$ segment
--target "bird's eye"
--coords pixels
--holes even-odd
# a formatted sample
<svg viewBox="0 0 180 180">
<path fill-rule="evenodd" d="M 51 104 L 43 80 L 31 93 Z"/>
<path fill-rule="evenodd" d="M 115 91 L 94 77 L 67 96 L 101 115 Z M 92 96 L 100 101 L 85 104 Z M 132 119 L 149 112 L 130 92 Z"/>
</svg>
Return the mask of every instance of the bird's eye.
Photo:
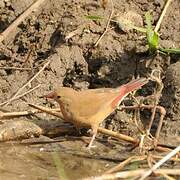
<svg viewBox="0 0 180 180">
<path fill-rule="evenodd" d="M 57 98 L 61 98 L 60 94 L 59 96 L 58 94 Z"/>
</svg>

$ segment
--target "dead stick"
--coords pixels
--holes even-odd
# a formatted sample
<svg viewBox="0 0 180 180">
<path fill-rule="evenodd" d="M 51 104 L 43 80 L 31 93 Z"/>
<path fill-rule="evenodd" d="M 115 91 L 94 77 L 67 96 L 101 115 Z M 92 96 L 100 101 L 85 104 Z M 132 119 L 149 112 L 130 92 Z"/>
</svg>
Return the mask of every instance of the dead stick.
<svg viewBox="0 0 180 180">
<path fill-rule="evenodd" d="M 28 16 L 33 12 L 31 11 L 36 11 L 38 8 L 45 0 L 37 0 L 36 2 L 32 4 L 29 8 L 18 17 L 6 30 L 0 34 L 0 43 L 10 35 L 8 34 L 11 34 L 14 29 L 16 29 L 19 24 Z"/>
<path fill-rule="evenodd" d="M 104 173 L 105 174 L 109 174 L 119 171 L 123 168 L 128 164 L 132 162 L 138 161 L 142 161 L 147 157 L 145 156 L 132 156 L 128 158 L 117 165 L 113 167 Z"/>
<path fill-rule="evenodd" d="M 41 112 L 45 112 L 49 114 L 53 115 L 62 119 L 64 119 L 62 113 L 60 112 L 54 111 L 52 109 L 41 106 L 36 105 L 34 104 L 28 103 L 28 105 L 34 108 L 43 111 Z M 60 109 L 58 110 L 60 111 Z"/>
<path fill-rule="evenodd" d="M 154 30 L 156 33 L 157 33 L 159 29 L 163 18 L 166 12 L 168 7 L 172 0 L 167 0 L 163 10 L 159 19 Z"/>
<path fill-rule="evenodd" d="M 155 115 L 156 113 L 157 103 L 155 102 L 152 109 L 152 112 L 150 120 L 147 131 L 148 135 L 150 134 L 151 128 L 154 121 Z"/>
<path fill-rule="evenodd" d="M 40 113 L 42 113 L 42 110 L 35 109 L 35 110 L 20 111 L 18 112 L 0 112 L 0 119 L 8 119 L 21 116 L 26 116 L 35 114 Z M 50 110 L 57 112 L 61 110 L 58 108 L 54 109 L 52 109 Z M 0 111 L 2 111 L 1 108 Z"/>
<path fill-rule="evenodd" d="M 160 132 L 162 127 L 163 121 L 166 114 L 166 109 L 165 111 L 164 107 L 159 106 L 160 108 L 161 115 L 160 118 L 157 130 L 156 131 L 155 137 L 157 141 L 159 138 Z"/>
<path fill-rule="evenodd" d="M 168 152 L 172 151 L 172 148 L 165 147 L 164 148 L 162 144 L 158 144 L 155 148 L 157 151 L 164 152 Z M 178 151 L 177 156 L 180 157 L 180 152 L 179 153 Z M 151 150 L 152 150 L 152 149 L 151 148 Z"/>
<path fill-rule="evenodd" d="M 36 109 L 34 110 L 27 111 L 13 112 L 0 112 L 0 119 L 9 119 L 9 118 L 22 116 L 31 115 L 42 112 L 42 111 Z"/>
<path fill-rule="evenodd" d="M 15 67 L 1 66 L 0 65 L 0 69 L 9 70 L 19 70 L 30 71 L 32 69 L 30 68 L 25 68 Z"/>
<path fill-rule="evenodd" d="M 138 140 L 126 135 L 118 133 L 119 132 L 115 132 L 104 128 L 99 127 L 98 129 L 98 133 L 99 131 L 100 133 L 108 135 L 119 139 L 122 140 L 135 144 L 138 144 L 140 142 Z"/>
<path fill-rule="evenodd" d="M 171 157 L 169 160 L 177 162 L 180 162 L 180 159 L 175 157 Z M 157 155 L 151 155 L 153 158 L 158 159 L 162 159 L 164 157 Z"/>
<path fill-rule="evenodd" d="M 145 179 L 153 172 L 167 161 L 172 157 L 176 155 L 178 152 L 179 154 L 180 148 L 180 146 L 177 147 L 169 153 L 159 161 L 150 169 L 144 173 L 143 174 L 140 179 L 140 180 L 144 180 Z"/>
<path fill-rule="evenodd" d="M 155 138 L 158 139 L 159 137 L 160 132 L 162 127 L 162 122 L 163 124 L 164 117 L 166 113 L 166 109 L 165 111 L 164 107 L 155 105 L 156 106 L 152 105 L 139 105 L 141 106 L 137 105 L 133 105 L 135 106 L 124 106 L 119 109 L 125 110 L 123 109 L 153 109 L 153 113 L 152 111 L 153 114 L 151 116 L 151 121 L 149 125 L 152 125 L 153 120 L 155 115 L 155 111 L 156 109 L 159 110 L 160 114 L 161 114 L 157 130 L 156 129 L 156 133 Z M 148 131 L 150 130 L 149 128 Z"/>
<path fill-rule="evenodd" d="M 15 97 L 11 100 L 11 102 L 24 96 L 30 93 L 40 87 L 40 84 L 31 89 L 22 94 Z"/>
<path fill-rule="evenodd" d="M 40 87 L 40 84 L 38 85 L 37 86 L 33 88 L 18 96 L 16 96 L 9 101 L 11 102 L 24 96 L 30 93 L 36 89 Z M 2 104 L 5 103 L 5 104 L 10 102 L 8 101 L 10 100 L 6 101 L 2 103 L 0 105 L 4 105 Z"/>
<path fill-rule="evenodd" d="M 139 169 L 135 170 L 129 170 L 115 173 L 111 174 L 107 174 L 99 176 L 94 176 L 81 179 L 83 180 L 107 180 L 120 178 L 124 178 L 135 177 L 140 176 L 148 170 L 146 169 Z M 180 175 L 180 169 L 157 169 L 153 172 L 156 174 L 163 174 L 176 175 Z"/>
</svg>

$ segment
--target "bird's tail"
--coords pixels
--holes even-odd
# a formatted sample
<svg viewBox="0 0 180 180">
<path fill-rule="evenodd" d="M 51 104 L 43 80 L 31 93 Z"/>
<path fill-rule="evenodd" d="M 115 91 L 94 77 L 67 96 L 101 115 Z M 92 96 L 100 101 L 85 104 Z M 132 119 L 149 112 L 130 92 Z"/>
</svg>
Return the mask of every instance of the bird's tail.
<svg viewBox="0 0 180 180">
<path fill-rule="evenodd" d="M 135 79 L 126 84 L 121 86 L 118 88 L 119 94 L 112 102 L 112 104 L 111 104 L 113 108 L 117 107 L 127 95 L 131 92 L 140 88 L 144 85 L 148 83 L 149 80 L 146 78 L 138 78 L 140 79 Z"/>
<path fill-rule="evenodd" d="M 130 93 L 132 91 L 136 90 L 140 88 L 144 85 L 148 83 L 149 80 L 146 78 L 138 78 L 140 79 L 135 79 L 126 84 L 120 87 L 125 87 L 125 93 Z"/>
</svg>

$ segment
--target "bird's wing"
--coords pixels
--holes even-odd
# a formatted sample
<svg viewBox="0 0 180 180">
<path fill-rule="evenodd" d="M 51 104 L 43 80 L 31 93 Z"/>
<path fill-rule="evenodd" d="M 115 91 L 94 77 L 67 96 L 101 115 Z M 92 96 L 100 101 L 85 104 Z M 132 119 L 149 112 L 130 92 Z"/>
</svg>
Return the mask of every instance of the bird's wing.
<svg viewBox="0 0 180 180">
<path fill-rule="evenodd" d="M 77 101 L 79 101 L 73 104 L 76 105 L 72 108 L 77 112 L 79 112 L 79 116 L 84 117 L 84 118 L 88 117 L 88 118 L 95 115 L 96 114 L 100 111 L 101 111 L 102 107 L 106 106 L 107 104 L 110 105 L 113 100 L 119 95 L 119 93 L 115 91 L 114 93 L 113 89 L 108 89 L 104 88 L 106 89 L 88 90 L 80 92 L 79 93 L 79 98 L 77 98 Z M 106 91 L 107 89 L 107 93 Z"/>
</svg>

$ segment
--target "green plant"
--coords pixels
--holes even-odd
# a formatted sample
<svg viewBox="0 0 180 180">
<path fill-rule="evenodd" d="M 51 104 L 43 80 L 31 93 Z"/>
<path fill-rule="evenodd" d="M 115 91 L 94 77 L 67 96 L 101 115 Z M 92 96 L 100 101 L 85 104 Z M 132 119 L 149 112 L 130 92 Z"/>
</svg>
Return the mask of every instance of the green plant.
<svg viewBox="0 0 180 180">
<path fill-rule="evenodd" d="M 128 19 L 122 19 L 121 17 L 120 21 L 118 18 L 111 19 L 111 22 L 114 22 L 118 24 L 120 28 L 124 27 L 125 26 L 129 29 L 134 29 L 140 32 L 145 33 L 146 33 L 147 42 L 149 51 L 150 54 L 154 54 L 158 52 L 162 53 L 163 54 L 180 54 L 180 48 L 161 48 L 159 44 L 159 38 L 160 38 L 157 32 L 154 31 L 152 25 L 152 15 L 151 17 L 150 12 L 147 12 L 145 15 L 145 17 L 146 27 L 138 27 L 133 24 L 133 22 Z M 87 19 L 94 20 L 100 20 L 104 19 L 103 17 L 99 16 L 86 16 Z"/>
<path fill-rule="evenodd" d="M 153 54 L 157 51 L 158 47 L 159 37 L 157 33 L 153 30 L 151 22 L 152 20 L 152 18 L 149 12 L 148 11 L 145 15 L 146 25 L 146 35 L 149 48 L 149 53 L 152 54 Z"/>
</svg>

